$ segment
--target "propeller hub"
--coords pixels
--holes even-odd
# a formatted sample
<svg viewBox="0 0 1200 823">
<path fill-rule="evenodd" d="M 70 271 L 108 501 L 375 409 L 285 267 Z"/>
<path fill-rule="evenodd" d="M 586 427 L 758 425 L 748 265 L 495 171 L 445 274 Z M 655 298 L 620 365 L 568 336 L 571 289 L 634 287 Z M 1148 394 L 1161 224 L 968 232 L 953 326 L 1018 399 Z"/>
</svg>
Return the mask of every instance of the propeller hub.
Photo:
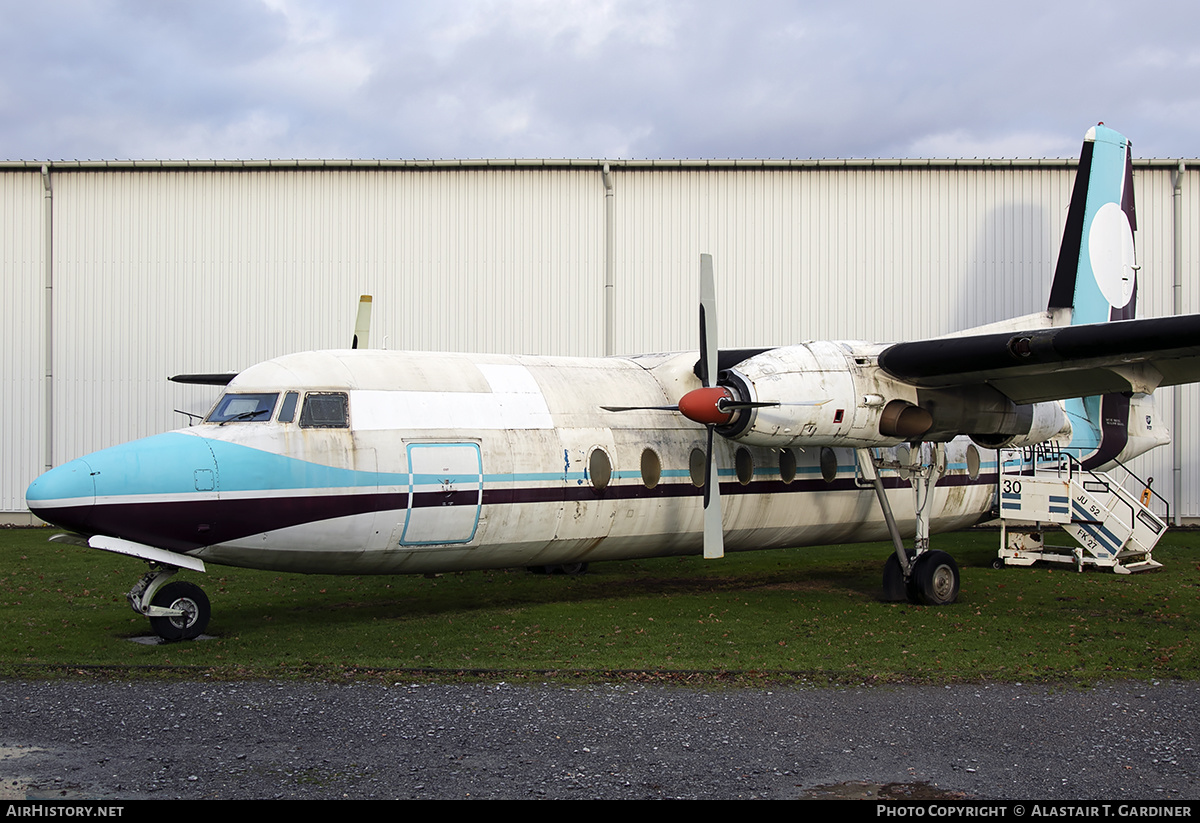
<svg viewBox="0 0 1200 823">
<path fill-rule="evenodd" d="M 678 406 L 680 413 L 692 421 L 705 425 L 724 425 L 729 423 L 735 411 L 724 408 L 724 404 L 734 400 L 733 396 L 728 388 L 718 386 L 696 389 L 691 391 L 681 397 Z"/>
</svg>

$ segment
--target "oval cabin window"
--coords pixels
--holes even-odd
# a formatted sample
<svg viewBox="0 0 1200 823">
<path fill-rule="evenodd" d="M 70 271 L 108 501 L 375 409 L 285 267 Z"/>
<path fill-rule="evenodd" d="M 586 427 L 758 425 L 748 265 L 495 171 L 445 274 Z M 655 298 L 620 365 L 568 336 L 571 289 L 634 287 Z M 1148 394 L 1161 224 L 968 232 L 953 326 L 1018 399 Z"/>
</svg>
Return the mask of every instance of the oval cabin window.
<svg viewBox="0 0 1200 823">
<path fill-rule="evenodd" d="M 689 462 L 689 470 L 691 481 L 695 487 L 699 488 L 704 487 L 706 467 L 706 458 L 704 450 L 697 447 L 691 451 Z"/>
<path fill-rule="evenodd" d="M 643 483 L 647 489 L 652 489 L 656 487 L 660 480 L 661 476 L 661 463 L 660 459 L 653 449 L 647 448 L 642 452 L 641 459 L 641 473 Z"/>
<path fill-rule="evenodd" d="M 967 472 L 970 479 L 975 481 L 980 476 L 981 470 L 981 457 L 979 451 L 974 444 L 969 444 L 966 451 Z"/>
<path fill-rule="evenodd" d="M 744 447 L 740 447 L 737 451 L 735 461 L 736 473 L 738 481 L 741 485 L 748 485 L 753 478 L 754 464 L 753 457 L 749 450 Z"/>
<path fill-rule="evenodd" d="M 606 452 L 602 448 L 594 448 L 589 457 L 589 476 L 594 489 L 602 492 L 608 487 L 612 476 L 612 464 Z"/>
<path fill-rule="evenodd" d="M 788 484 L 794 481 L 797 471 L 797 462 L 795 454 L 791 449 L 784 449 L 780 451 L 779 459 L 780 475 L 783 483 Z"/>
<path fill-rule="evenodd" d="M 822 477 L 826 483 L 831 483 L 836 479 L 838 471 L 838 460 L 835 451 L 829 447 L 822 447 L 820 454 L 820 466 Z"/>
</svg>

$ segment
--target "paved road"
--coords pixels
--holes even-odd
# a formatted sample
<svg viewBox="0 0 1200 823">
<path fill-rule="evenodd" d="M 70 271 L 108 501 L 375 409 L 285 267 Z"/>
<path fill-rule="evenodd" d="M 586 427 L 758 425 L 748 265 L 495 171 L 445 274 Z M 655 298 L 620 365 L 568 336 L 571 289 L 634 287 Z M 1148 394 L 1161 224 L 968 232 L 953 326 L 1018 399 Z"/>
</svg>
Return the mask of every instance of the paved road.
<svg viewBox="0 0 1200 823">
<path fill-rule="evenodd" d="M 5 797 L 184 798 L 801 798 L 831 793 L 924 792 L 928 796 L 1041 799 L 1148 799 L 1162 801 L 1200 798 L 1200 683 L 1113 684 L 1085 690 L 1018 685 L 697 690 L 643 685 L 553 685 L 307 684 L 268 682 L 145 683 L 0 681 L 0 791 Z"/>
</svg>

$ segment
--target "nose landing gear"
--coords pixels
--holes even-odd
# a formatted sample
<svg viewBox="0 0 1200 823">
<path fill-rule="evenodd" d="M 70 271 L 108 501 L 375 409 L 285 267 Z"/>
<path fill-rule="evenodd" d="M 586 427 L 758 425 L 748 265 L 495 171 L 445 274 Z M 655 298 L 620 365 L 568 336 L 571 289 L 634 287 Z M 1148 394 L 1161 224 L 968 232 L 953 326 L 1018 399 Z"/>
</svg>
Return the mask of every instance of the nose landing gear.
<svg viewBox="0 0 1200 823">
<path fill-rule="evenodd" d="M 195 639 L 205 631 L 212 615 L 208 598 L 200 587 L 187 581 L 166 582 L 179 569 L 172 567 L 158 567 L 145 574 L 126 596 L 133 610 L 148 617 L 153 630 L 164 642 Z"/>
</svg>

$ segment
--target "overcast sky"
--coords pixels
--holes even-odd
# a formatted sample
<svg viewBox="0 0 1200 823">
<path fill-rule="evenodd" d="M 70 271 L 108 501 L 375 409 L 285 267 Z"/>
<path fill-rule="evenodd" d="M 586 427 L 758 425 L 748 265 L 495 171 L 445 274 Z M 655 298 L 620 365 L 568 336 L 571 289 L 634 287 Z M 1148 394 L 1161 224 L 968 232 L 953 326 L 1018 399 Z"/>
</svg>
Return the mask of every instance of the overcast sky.
<svg viewBox="0 0 1200 823">
<path fill-rule="evenodd" d="M 560 0 L 441 0 L 434 2 L 275 0 L 3 2 L 0 35 L 0 158 L 15 160 L 105 159 L 456 158 L 1074 157 L 1086 128 L 1100 120 L 1130 136 L 1137 157 L 1200 158 L 1200 2 L 1174 2 L 859 2 Z"/>
</svg>

